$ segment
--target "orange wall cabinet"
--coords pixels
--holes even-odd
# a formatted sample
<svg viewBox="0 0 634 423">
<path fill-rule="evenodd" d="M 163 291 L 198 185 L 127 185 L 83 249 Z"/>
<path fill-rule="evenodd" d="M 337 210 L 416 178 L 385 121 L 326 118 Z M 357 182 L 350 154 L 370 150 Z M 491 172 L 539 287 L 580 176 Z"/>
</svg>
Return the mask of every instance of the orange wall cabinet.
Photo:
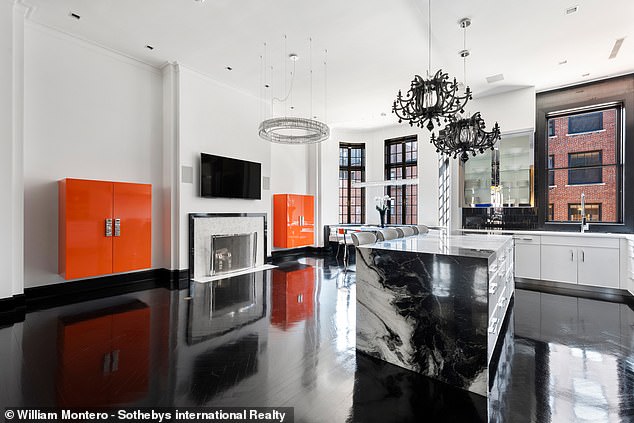
<svg viewBox="0 0 634 423">
<path fill-rule="evenodd" d="M 59 180 L 59 273 L 66 279 L 71 279 L 151 268 L 151 185 L 74 179 Z"/>
<path fill-rule="evenodd" d="M 314 242 L 314 197 L 310 195 L 274 194 L 274 246 L 282 248 L 291 248 L 312 245 Z"/>
</svg>

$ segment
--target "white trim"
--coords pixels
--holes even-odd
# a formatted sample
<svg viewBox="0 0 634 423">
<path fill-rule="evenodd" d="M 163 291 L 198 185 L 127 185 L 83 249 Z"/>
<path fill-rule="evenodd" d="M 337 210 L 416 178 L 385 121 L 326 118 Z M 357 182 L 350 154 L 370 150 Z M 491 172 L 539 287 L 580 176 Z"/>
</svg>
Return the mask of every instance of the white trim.
<svg viewBox="0 0 634 423">
<path fill-rule="evenodd" d="M 571 184 L 573 185 L 566 184 L 565 187 L 570 187 L 589 186 L 603 186 L 607 184 L 603 182 L 601 183 L 597 183 L 579 184 Z M 569 170 L 575 168 L 568 168 Z"/>
<path fill-rule="evenodd" d="M 565 136 L 569 137 L 573 137 L 590 134 L 597 133 L 606 132 L 606 129 L 602 129 L 600 130 L 590 131 L 586 132 L 582 132 L 570 134 L 565 134 Z"/>
</svg>

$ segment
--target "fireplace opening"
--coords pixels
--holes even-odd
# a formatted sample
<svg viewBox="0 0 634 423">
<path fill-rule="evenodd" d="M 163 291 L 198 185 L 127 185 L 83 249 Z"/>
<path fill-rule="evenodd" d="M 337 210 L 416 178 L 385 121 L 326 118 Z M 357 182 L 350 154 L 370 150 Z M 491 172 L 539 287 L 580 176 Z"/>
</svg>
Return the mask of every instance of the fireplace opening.
<svg viewBox="0 0 634 423">
<path fill-rule="evenodd" d="M 257 250 L 257 232 L 252 233 L 234 234 L 225 234 L 211 235 L 211 247 L 210 276 L 238 271 L 255 267 Z"/>
</svg>

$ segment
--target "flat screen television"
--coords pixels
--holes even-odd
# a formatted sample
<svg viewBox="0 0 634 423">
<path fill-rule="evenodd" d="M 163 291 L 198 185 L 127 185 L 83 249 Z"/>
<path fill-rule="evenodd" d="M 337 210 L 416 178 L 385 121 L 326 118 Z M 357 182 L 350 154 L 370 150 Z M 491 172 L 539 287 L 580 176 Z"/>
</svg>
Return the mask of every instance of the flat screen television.
<svg viewBox="0 0 634 423">
<path fill-rule="evenodd" d="M 261 164 L 259 163 L 201 153 L 201 197 L 208 197 L 235 198 L 250 199 L 261 199 Z"/>
</svg>

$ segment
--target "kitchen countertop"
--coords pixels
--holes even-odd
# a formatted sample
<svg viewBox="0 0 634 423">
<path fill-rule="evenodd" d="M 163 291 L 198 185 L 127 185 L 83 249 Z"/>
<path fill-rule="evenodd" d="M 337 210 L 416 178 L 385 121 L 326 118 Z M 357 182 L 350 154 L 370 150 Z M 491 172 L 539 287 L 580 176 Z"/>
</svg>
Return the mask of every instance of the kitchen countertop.
<svg viewBox="0 0 634 423">
<path fill-rule="evenodd" d="M 587 232 L 583 233 L 579 232 L 551 231 L 531 230 L 495 230 L 473 229 L 460 229 L 457 231 L 465 233 L 484 234 L 517 235 L 553 236 L 576 237 L 588 237 L 622 239 L 629 239 L 634 240 L 634 234 L 624 233 L 609 233 Z"/>
<path fill-rule="evenodd" d="M 472 234 L 461 234 L 445 235 L 440 231 L 433 230 L 425 234 L 401 238 L 369 244 L 359 246 L 358 248 L 381 249 L 386 250 L 445 255 L 450 256 L 459 256 L 479 258 L 489 258 L 506 245 L 512 238 L 506 235 Z"/>
</svg>

